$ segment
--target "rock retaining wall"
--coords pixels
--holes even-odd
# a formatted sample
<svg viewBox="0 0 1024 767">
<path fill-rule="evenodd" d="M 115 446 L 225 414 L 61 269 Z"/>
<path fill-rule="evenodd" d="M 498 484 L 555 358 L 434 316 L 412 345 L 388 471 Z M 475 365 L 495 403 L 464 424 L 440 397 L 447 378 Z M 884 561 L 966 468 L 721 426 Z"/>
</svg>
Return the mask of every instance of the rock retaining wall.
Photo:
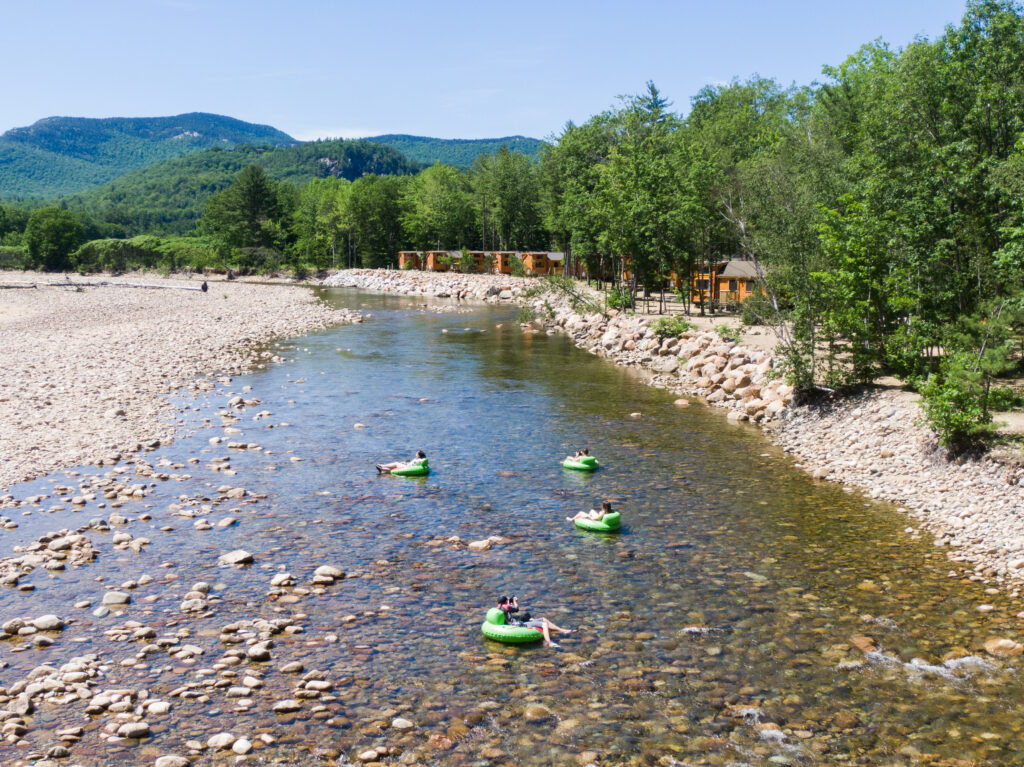
<svg viewBox="0 0 1024 767">
<path fill-rule="evenodd" d="M 352 269 L 335 273 L 322 282 L 323 287 L 351 287 L 380 292 L 403 295 L 418 295 L 429 297 L 477 300 L 492 302 L 508 302 L 519 300 L 524 293 L 534 282 L 516 277 L 497 275 L 465 274 L 454 272 L 426 272 L 414 270 L 390 270 Z"/>
</svg>

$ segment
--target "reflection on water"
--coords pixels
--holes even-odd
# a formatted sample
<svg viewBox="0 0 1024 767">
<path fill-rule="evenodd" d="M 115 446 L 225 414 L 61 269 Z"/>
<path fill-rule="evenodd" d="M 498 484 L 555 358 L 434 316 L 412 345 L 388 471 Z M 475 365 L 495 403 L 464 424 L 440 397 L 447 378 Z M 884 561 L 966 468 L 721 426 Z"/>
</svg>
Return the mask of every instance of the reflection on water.
<svg viewBox="0 0 1024 767">
<path fill-rule="evenodd" d="M 668 395 L 552 336 L 522 334 L 509 308 L 483 308 L 470 314 L 423 313 L 419 301 L 332 290 L 328 300 L 367 307 L 375 319 L 278 345 L 289 362 L 233 382 L 191 416 L 213 425 L 149 457 L 186 465 L 192 480 L 162 482 L 145 501 L 123 505 L 131 534 L 152 539 L 142 555 L 111 548 L 111 533 L 91 533 L 101 558 L 80 570 L 33 575 L 34 594 L 0 591 L 2 616 L 51 612 L 79 618 L 48 651 L 5 652 L 10 678 L 90 650 L 109 660 L 101 687 L 142 689 L 173 704 L 170 714 L 147 718 L 154 736 L 140 745 L 106 744 L 99 730 L 110 718 L 89 718 L 74 706 L 41 709 L 28 738 L 45 750 L 55 727 L 78 723 L 88 730 L 72 756 L 80 764 L 146 763 L 221 731 L 274 737 L 248 757 L 306 764 L 312 754 L 330 764 L 381 745 L 385 761 L 432 764 L 887 764 L 1013 764 L 1024 761 L 1024 691 L 1011 664 L 974 656 L 988 636 L 1014 636 L 1013 604 L 949 577 L 945 553 L 899 532 L 907 521 L 883 506 L 808 480 L 758 434 L 699 407 L 676 409 Z M 493 644 L 478 634 L 483 612 L 511 592 L 533 612 L 574 630 L 558 651 Z M 274 634 L 271 661 L 224 665 L 228 652 L 260 638 L 248 627 L 224 633 L 229 623 L 289 617 L 302 632 Z M 102 633 L 130 619 L 204 649 L 196 661 L 142 651 L 153 640 L 112 643 Z M 83 512 L 33 513 L 3 535 L 9 546 L 110 513 L 90 505 Z M 80 598 L 99 603 L 104 588 L 145 574 L 155 578 L 122 614 L 99 618 L 70 606 Z M 246 384 L 262 403 L 245 411 L 229 439 L 258 443 L 263 450 L 237 451 L 207 442 L 221 433 L 216 411 Z M 563 519 L 606 498 L 623 509 L 624 529 L 613 536 L 579 532 Z M 271 705 L 294 695 L 303 678 L 278 670 L 293 660 L 321 673 L 333 688 L 300 701 L 299 712 L 274 715 Z M 422 480 L 375 475 L 376 461 L 410 458 L 419 447 L 428 453 L 433 474 Z M 230 512 L 239 523 L 203 532 L 167 508 L 186 497 L 213 523 Z M 603 465 L 594 475 L 562 470 L 561 457 L 586 445 Z M 208 613 L 182 614 L 180 602 L 197 580 L 212 584 Z M 267 495 L 257 503 L 213 503 L 225 483 Z M 218 568 L 217 555 L 237 547 L 253 552 L 256 563 L 244 569 Z M 226 691 L 248 672 L 262 682 L 242 708 Z M 350 576 L 333 585 L 313 586 L 313 570 L 334 564 Z M 211 472 L 212 459 L 228 455 L 234 476 Z M 464 545 L 491 536 L 504 539 L 481 552 Z M 296 586 L 270 587 L 277 572 L 291 572 Z M 23 498 L 53 484 L 45 480 L 15 489 Z M 867 655 L 853 646 L 852 638 L 871 637 Z M 410 720 L 412 730 L 391 728 L 395 716 Z M 200 764 L 227 761 L 205 751 Z M 997 608 L 979 615 L 983 600 Z"/>
</svg>

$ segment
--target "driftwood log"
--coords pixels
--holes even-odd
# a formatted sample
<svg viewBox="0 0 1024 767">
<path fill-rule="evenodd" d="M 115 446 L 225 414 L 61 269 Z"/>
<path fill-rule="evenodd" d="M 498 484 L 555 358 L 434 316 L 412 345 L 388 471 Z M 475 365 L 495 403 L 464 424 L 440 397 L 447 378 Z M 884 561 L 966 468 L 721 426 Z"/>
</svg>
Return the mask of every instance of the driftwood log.
<svg viewBox="0 0 1024 767">
<path fill-rule="evenodd" d="M 35 289 L 41 287 L 69 287 L 73 288 L 90 287 L 118 287 L 152 289 L 164 289 L 187 290 L 207 292 L 209 287 L 205 281 L 199 286 L 184 286 L 113 282 L 106 281 L 100 282 L 77 282 L 66 281 L 62 282 L 54 282 L 23 284 L 12 284 L 0 285 L 0 289 Z"/>
</svg>

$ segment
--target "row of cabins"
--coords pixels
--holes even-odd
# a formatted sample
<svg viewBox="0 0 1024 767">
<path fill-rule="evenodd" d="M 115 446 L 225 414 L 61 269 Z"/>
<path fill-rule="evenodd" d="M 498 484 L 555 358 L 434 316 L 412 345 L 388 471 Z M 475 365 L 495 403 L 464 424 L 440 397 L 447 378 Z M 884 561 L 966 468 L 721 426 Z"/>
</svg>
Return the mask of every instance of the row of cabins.
<svg viewBox="0 0 1024 767">
<path fill-rule="evenodd" d="M 721 305 L 740 304 L 752 295 L 763 293 L 758 284 L 758 273 L 754 262 L 741 259 L 731 259 L 711 264 L 702 264 L 695 269 L 690 279 L 691 300 L 695 303 L 712 302 Z M 484 273 L 489 259 L 494 274 L 512 274 L 512 258 L 521 258 L 526 275 L 535 276 L 564 274 L 565 257 L 563 252 L 478 251 L 469 251 L 467 256 L 473 260 L 473 272 Z M 399 251 L 399 268 L 443 272 L 459 268 L 463 253 L 459 251 Z M 681 291 L 685 282 L 675 271 L 669 277 L 669 282 Z M 624 258 L 622 280 L 630 279 L 628 257 Z M 580 268 L 583 264 L 577 264 L 576 277 L 582 278 L 587 275 Z"/>
<path fill-rule="evenodd" d="M 492 264 L 491 271 L 496 274 L 512 274 L 512 258 L 519 258 L 522 262 L 526 274 L 531 276 L 552 275 L 559 275 L 563 273 L 564 253 L 558 252 L 481 251 L 469 251 L 467 255 L 473 260 L 473 272 L 484 273 L 489 258 Z M 459 270 L 463 255 L 462 251 L 399 251 L 399 268 L 443 272 L 451 270 Z"/>
</svg>

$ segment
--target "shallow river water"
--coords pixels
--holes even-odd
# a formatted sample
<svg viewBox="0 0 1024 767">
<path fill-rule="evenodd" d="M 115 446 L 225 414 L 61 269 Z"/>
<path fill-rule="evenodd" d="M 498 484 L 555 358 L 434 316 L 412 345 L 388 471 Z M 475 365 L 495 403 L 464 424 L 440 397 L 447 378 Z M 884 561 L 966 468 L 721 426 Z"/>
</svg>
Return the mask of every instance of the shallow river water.
<svg viewBox="0 0 1024 767">
<path fill-rule="evenodd" d="M 699 405 L 684 409 L 631 374 L 576 349 L 564 337 L 523 333 L 509 307 L 439 312 L 447 304 L 337 290 L 323 293 L 328 300 L 370 311 L 373 319 L 272 346 L 287 361 L 219 386 L 182 417 L 196 434 L 146 455 L 158 470 L 192 477 L 159 481 L 150 496 L 118 507 L 130 523 L 110 532 L 89 531 L 100 557 L 84 567 L 30 575 L 34 593 L 0 589 L 0 617 L 54 613 L 75 621 L 44 651 L 11 641 L 0 644 L 4 685 L 41 665 L 92 651 L 105 663 L 98 689 L 136 689 L 172 703 L 169 713 L 145 717 L 154 734 L 141 741 L 109 741 L 101 729 L 112 716 L 86 716 L 82 703 L 37 708 L 23 747 L 0 743 L 0 762 L 8 765 L 55 744 L 56 728 L 81 724 L 86 732 L 65 764 L 145 764 L 224 730 L 256 742 L 248 763 L 347 764 L 369 748 L 393 749 L 382 761 L 444 765 L 677 764 L 1024 764 L 1024 690 L 1015 660 L 989 659 L 980 647 L 991 636 L 1017 637 L 1017 603 L 950 575 L 946 552 L 904 532 L 909 520 L 892 509 L 808 478 L 753 428 L 737 426 Z M 572 630 L 557 649 L 497 645 L 479 635 L 484 612 L 503 594 L 517 594 L 526 608 Z M 12 489 L 19 498 L 47 491 L 52 496 L 0 534 L 4 554 L 50 530 L 79 527 L 112 509 L 49 512 L 55 483 L 71 486 L 110 468 L 83 467 L 81 476 L 58 475 Z M 291 616 L 303 632 L 275 635 L 269 662 L 216 665 L 235 644 L 220 629 L 233 622 Z M 103 632 L 133 620 L 203 649 L 195 659 L 141 652 L 152 640 L 112 642 Z M 564 518 L 607 497 L 623 511 L 624 528 L 617 536 L 577 532 Z M 300 677 L 278 670 L 293 660 L 321 672 L 332 688 L 301 702 L 297 713 L 274 714 L 271 705 L 292 695 Z M 428 453 L 433 473 L 423 480 L 376 475 L 373 466 L 380 459 L 408 458 L 419 447 Z M 226 439 L 260 444 L 261 450 L 232 450 L 208 440 L 225 434 L 218 413 L 234 393 L 262 401 L 243 410 Z M 155 580 L 132 590 L 132 604 L 103 618 L 92 614 L 105 590 L 146 574 Z M 563 471 L 560 458 L 585 445 L 603 464 L 593 476 Z M 181 600 L 197 580 L 213 585 L 207 612 L 184 615 Z M 240 678 L 248 672 L 262 684 L 242 699 L 204 681 Z M 110 546 L 117 529 L 152 540 L 140 555 Z M 173 503 L 215 523 L 229 513 L 239 521 L 226 529 L 197 530 Z M 313 587 L 313 570 L 332 564 L 349 575 L 333 585 Z M 252 566 L 219 567 L 217 556 L 239 547 L 253 553 Z M 256 498 L 215 504 L 217 486 L 245 487 Z M 233 753 L 193 752 L 196 765 L 232 763 Z M 503 537 L 488 550 L 474 551 L 449 539 Z M 280 570 L 293 573 L 296 587 L 271 588 L 269 579 Z M 865 654 L 850 641 L 869 636 L 877 649 Z M 233 475 L 213 470 L 213 459 L 227 457 Z M 170 695 L 191 683 L 201 696 Z M 413 723 L 408 730 L 390 726 L 396 716 Z"/>
</svg>

